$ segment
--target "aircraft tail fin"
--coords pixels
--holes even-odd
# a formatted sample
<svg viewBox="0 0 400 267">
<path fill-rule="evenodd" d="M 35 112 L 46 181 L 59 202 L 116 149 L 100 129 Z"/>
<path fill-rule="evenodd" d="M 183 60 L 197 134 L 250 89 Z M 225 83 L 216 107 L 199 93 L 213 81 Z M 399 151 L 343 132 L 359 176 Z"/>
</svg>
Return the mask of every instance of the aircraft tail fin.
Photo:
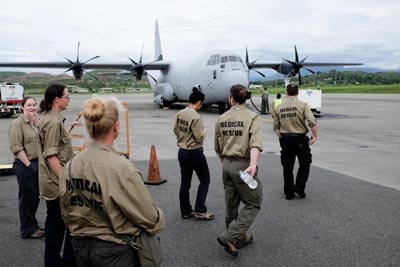
<svg viewBox="0 0 400 267">
<path fill-rule="evenodd" d="M 155 42 L 154 47 L 155 45 L 155 60 L 163 60 L 162 50 L 161 47 L 161 43 L 159 31 L 158 21 L 156 19 L 155 26 Z"/>
</svg>

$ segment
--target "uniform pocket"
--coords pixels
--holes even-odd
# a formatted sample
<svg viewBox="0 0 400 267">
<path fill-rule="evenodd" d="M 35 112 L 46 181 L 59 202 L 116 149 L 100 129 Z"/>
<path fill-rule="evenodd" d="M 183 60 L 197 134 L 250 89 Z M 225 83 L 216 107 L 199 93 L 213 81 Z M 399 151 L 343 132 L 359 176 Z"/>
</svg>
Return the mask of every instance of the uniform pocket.
<svg viewBox="0 0 400 267">
<path fill-rule="evenodd" d="M 125 254 L 128 250 L 132 250 L 132 248 L 128 245 L 119 245 L 115 243 L 109 242 L 112 243 L 108 246 L 104 244 L 106 243 L 102 243 L 101 246 L 97 246 L 95 252 L 97 257 L 102 257 L 109 258 L 118 257 Z"/>
</svg>

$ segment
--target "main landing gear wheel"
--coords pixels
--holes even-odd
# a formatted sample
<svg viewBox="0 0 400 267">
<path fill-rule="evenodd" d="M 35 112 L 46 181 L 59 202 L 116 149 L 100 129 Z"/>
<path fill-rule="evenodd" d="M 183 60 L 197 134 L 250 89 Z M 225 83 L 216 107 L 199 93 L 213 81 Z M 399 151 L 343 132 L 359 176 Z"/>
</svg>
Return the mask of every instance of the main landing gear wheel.
<svg viewBox="0 0 400 267">
<path fill-rule="evenodd" d="M 222 114 L 227 110 L 226 105 L 225 103 L 220 103 L 222 102 L 218 103 L 218 108 L 219 114 Z"/>
<path fill-rule="evenodd" d="M 171 102 L 166 101 L 162 98 L 164 97 L 161 97 L 160 106 L 161 109 L 168 108 L 171 106 Z"/>
</svg>

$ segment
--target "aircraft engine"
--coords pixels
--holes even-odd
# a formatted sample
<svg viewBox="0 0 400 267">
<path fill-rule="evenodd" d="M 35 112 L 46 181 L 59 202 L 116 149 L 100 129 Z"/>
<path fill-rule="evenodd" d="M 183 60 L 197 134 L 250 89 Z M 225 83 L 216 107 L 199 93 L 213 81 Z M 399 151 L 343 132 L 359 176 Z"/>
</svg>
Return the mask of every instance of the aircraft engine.
<svg viewBox="0 0 400 267">
<path fill-rule="evenodd" d="M 291 60 L 288 60 L 283 58 L 284 62 L 283 61 L 282 66 L 285 62 L 290 64 L 292 67 L 290 71 L 285 75 L 288 77 L 293 77 L 297 75 L 298 73 L 299 77 L 299 84 L 301 84 L 301 76 L 300 69 L 303 68 L 310 72 L 310 73 L 314 74 L 316 73 L 312 70 L 303 66 L 303 64 L 306 60 L 308 57 L 308 56 L 299 61 L 299 58 L 296 46 L 294 46 L 295 50 L 295 61 Z"/>
<path fill-rule="evenodd" d="M 158 59 L 149 63 L 145 64 L 142 64 L 143 51 L 143 47 L 142 46 L 142 51 L 141 53 L 139 62 L 137 62 L 130 57 L 128 57 L 129 59 L 132 63 L 133 64 L 129 70 L 136 79 L 137 80 L 141 80 L 144 73 L 145 74 L 147 75 L 157 83 L 157 80 L 151 75 L 146 71 L 146 66 L 147 66 L 155 62 L 162 60 L 163 59 Z"/>
<path fill-rule="evenodd" d="M 83 75 L 84 71 L 82 67 L 83 66 L 77 66 L 73 67 L 70 67 L 72 68 L 68 70 L 72 70 L 74 78 L 77 80 L 80 80 Z"/>
<path fill-rule="evenodd" d="M 163 104 L 162 101 L 163 103 L 162 99 L 162 95 L 158 95 L 154 97 L 153 102 L 161 106 Z"/>
<path fill-rule="evenodd" d="M 73 73 L 73 75 L 76 80 L 80 80 L 82 76 L 86 71 L 84 68 L 84 64 L 94 59 L 99 58 L 99 56 L 96 56 L 84 62 L 83 63 L 79 61 L 79 50 L 80 42 L 78 42 L 77 54 L 77 58 L 75 62 L 65 57 L 59 53 L 57 53 L 61 56 L 71 64 L 70 68 L 65 71 L 65 72 L 72 71 Z M 87 74 L 97 80 L 97 78 L 87 72 Z"/>
</svg>

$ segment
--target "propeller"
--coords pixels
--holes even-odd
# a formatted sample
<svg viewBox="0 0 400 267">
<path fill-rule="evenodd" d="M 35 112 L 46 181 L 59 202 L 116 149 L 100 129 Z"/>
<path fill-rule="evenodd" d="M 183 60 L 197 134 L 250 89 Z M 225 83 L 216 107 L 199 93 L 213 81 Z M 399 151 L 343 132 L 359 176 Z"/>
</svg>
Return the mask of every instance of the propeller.
<svg viewBox="0 0 400 267">
<path fill-rule="evenodd" d="M 308 56 L 304 58 L 300 61 L 299 60 L 298 54 L 296 46 L 294 46 L 295 50 L 295 61 L 293 61 L 282 58 L 285 61 L 291 64 L 293 66 L 292 70 L 288 73 L 292 76 L 296 76 L 298 73 L 299 77 L 299 85 L 301 85 L 301 76 L 300 69 L 303 68 L 312 73 L 313 74 L 315 74 L 316 73 L 312 70 L 303 66 L 303 64 L 308 57 Z"/>
<path fill-rule="evenodd" d="M 259 71 L 253 68 L 253 64 L 259 60 L 262 56 L 255 60 L 250 63 L 249 61 L 248 50 L 246 45 L 246 64 L 250 72 L 250 70 L 252 70 L 256 72 L 261 75 L 261 76 L 265 78 L 265 75 Z"/>
<path fill-rule="evenodd" d="M 144 45 L 143 44 L 139 62 L 137 62 L 130 57 L 128 56 L 129 59 L 133 64 L 129 71 L 131 71 L 134 76 L 135 76 L 136 80 L 141 80 L 141 79 L 144 73 L 145 74 L 150 77 L 157 83 L 157 80 L 145 70 L 145 67 L 153 63 L 161 60 L 162 59 L 158 59 L 143 65 L 142 62 L 143 53 L 143 49 Z"/>
<path fill-rule="evenodd" d="M 85 72 L 96 80 L 98 79 L 84 69 L 84 64 L 92 60 L 100 57 L 101 56 L 96 56 L 84 62 L 83 63 L 79 61 L 79 54 L 80 42 L 78 42 L 77 51 L 77 58 L 75 62 L 63 56 L 61 53 L 57 52 L 60 56 L 61 56 L 71 64 L 71 67 L 63 73 L 65 73 L 72 70 L 73 74 L 73 75 L 76 80 L 80 80 L 84 73 Z"/>
</svg>

